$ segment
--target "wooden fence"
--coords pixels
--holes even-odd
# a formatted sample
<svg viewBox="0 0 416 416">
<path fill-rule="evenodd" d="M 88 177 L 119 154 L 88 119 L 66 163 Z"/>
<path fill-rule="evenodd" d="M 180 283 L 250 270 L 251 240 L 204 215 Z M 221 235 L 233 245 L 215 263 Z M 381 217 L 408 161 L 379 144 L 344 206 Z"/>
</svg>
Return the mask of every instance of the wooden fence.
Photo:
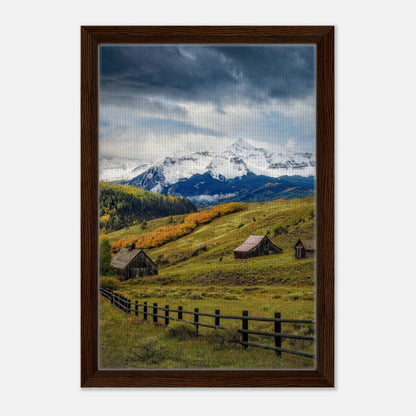
<svg viewBox="0 0 416 416">
<path fill-rule="evenodd" d="M 201 327 L 223 330 L 228 328 L 220 324 L 222 320 L 237 320 L 241 321 L 241 328 L 237 330 L 241 335 L 241 341 L 237 341 L 245 348 L 250 347 L 255 347 L 274 351 L 279 358 L 282 352 L 286 353 L 315 359 L 315 354 L 281 347 L 283 339 L 294 339 L 315 342 L 315 337 L 312 336 L 282 333 L 282 323 L 302 325 L 303 324 L 315 324 L 315 320 L 286 319 L 282 319 L 280 313 L 276 312 L 273 317 L 263 317 L 249 316 L 248 311 L 242 311 L 242 316 L 234 315 L 224 315 L 220 314 L 220 310 L 216 310 L 215 314 L 199 312 L 199 308 L 194 308 L 194 311 L 185 311 L 181 305 L 174 309 L 170 308 L 169 305 L 160 306 L 156 303 L 150 304 L 144 301 L 141 305 L 137 300 L 133 302 L 129 299 L 106 288 L 100 286 L 100 292 L 102 296 L 110 301 L 112 305 L 124 312 L 130 314 L 134 312 L 135 316 L 142 315 L 144 322 L 150 322 L 168 327 L 170 321 L 174 321 L 194 325 L 197 333 Z M 274 332 L 249 329 L 249 321 L 267 322 L 274 323 Z M 262 344 L 249 341 L 249 334 L 261 336 L 274 338 L 274 345 Z M 209 324 L 200 322 L 200 317 L 206 317 L 213 318 L 214 324 Z M 191 315 L 191 320 L 184 319 L 184 315 Z M 162 310 L 163 314 L 157 312 Z"/>
</svg>

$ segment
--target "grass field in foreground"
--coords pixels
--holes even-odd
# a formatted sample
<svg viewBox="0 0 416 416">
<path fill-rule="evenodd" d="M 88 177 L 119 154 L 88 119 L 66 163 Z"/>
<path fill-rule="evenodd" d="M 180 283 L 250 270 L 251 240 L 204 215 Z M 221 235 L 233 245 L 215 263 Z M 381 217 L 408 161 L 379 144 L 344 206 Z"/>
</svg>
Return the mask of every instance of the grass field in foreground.
<svg viewBox="0 0 416 416">
<path fill-rule="evenodd" d="M 157 302 L 161 307 L 169 304 L 171 308 L 180 305 L 189 311 L 199 307 L 201 312 L 214 313 L 214 309 L 220 309 L 223 314 L 241 315 L 242 310 L 248 310 L 251 315 L 268 317 L 272 317 L 275 312 L 280 312 L 285 318 L 298 319 L 314 319 L 315 313 L 315 288 L 310 286 L 218 286 L 204 286 L 176 285 L 157 286 L 153 285 L 145 286 L 131 285 L 133 286 L 124 286 L 116 292 L 132 300 L 138 300 L 141 304 L 146 300 L 149 305 Z"/>
<path fill-rule="evenodd" d="M 231 343 L 236 335 L 235 327 L 227 331 L 213 330 L 201 336 L 195 336 L 188 325 L 185 329 L 179 324 L 172 323 L 169 328 L 143 322 L 133 315 L 127 315 L 113 307 L 108 301 L 100 297 L 100 340 L 99 361 L 101 369 L 128 368 L 214 368 L 219 369 L 234 368 L 266 368 L 270 369 L 289 368 L 313 368 L 315 364 L 311 359 L 284 354 L 279 359 L 273 351 L 249 347 L 245 351 L 239 344 Z"/>
</svg>

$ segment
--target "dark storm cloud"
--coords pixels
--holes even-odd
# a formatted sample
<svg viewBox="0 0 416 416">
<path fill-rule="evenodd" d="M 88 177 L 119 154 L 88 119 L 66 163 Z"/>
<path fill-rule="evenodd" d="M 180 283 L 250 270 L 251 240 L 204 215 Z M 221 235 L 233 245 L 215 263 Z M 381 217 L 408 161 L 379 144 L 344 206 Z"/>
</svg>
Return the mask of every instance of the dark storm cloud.
<svg viewBox="0 0 416 416">
<path fill-rule="evenodd" d="M 315 55 L 314 48 L 310 46 L 280 46 L 276 47 L 262 46 L 249 47 L 243 46 L 150 46 L 129 47 L 100 46 L 100 102 L 106 104 L 145 106 L 150 109 L 153 105 L 160 112 L 180 114 L 186 110 L 162 99 L 179 99 L 189 101 L 211 102 L 218 105 L 218 111 L 221 111 L 221 104 L 237 102 L 242 99 L 257 102 L 266 102 L 274 98 L 285 100 L 292 98 L 301 99 L 314 93 L 315 77 Z"/>
<path fill-rule="evenodd" d="M 100 78 L 99 101 L 101 154 L 148 161 L 173 154 L 179 148 L 197 151 L 212 145 L 222 149 L 238 138 L 248 139 L 262 147 L 266 144 L 313 152 L 315 139 L 315 47 L 310 45 L 281 46 L 167 45 L 136 45 L 128 46 L 100 45 Z"/>
<path fill-rule="evenodd" d="M 299 98 L 310 95 L 314 88 L 315 82 L 314 59 L 314 48 L 309 46 L 302 47 L 284 46 L 277 47 L 219 47 L 215 49 L 229 58 L 239 69 L 253 90 L 261 92 L 267 97 L 286 98 Z"/>
</svg>

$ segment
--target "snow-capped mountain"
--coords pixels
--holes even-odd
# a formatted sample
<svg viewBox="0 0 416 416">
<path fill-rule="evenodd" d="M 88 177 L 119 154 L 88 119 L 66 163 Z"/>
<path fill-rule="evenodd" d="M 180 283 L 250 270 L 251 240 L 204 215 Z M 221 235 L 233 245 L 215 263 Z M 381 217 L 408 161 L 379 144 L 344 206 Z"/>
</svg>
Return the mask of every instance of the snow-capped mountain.
<svg viewBox="0 0 416 416">
<path fill-rule="evenodd" d="M 127 180 L 131 179 L 136 176 L 143 172 L 148 168 L 149 168 L 149 164 L 140 164 L 140 162 L 136 160 L 123 159 L 119 158 L 112 158 L 104 157 L 100 158 L 99 165 L 99 176 L 100 180 L 109 182 Z"/>
<path fill-rule="evenodd" d="M 231 162 L 237 162 L 244 163 L 247 170 L 257 175 L 263 175 L 276 178 L 282 176 L 290 175 L 310 176 L 315 176 L 315 160 L 312 153 L 271 153 L 262 148 L 256 148 L 244 140 L 238 140 L 229 147 L 221 156 L 223 159 L 227 159 Z"/>
<path fill-rule="evenodd" d="M 289 189 L 292 197 L 309 195 L 314 190 L 315 160 L 313 153 L 272 153 L 262 148 L 258 148 L 243 140 L 238 140 L 221 152 L 205 151 L 196 152 L 186 156 L 168 157 L 150 166 L 142 165 L 134 167 L 125 165 L 111 170 L 108 166 L 103 172 L 102 179 L 111 177 L 115 178 L 117 174 L 122 182 L 148 190 L 162 193 L 180 195 L 201 203 L 212 203 L 221 200 L 241 200 L 241 195 L 245 192 L 245 200 L 264 200 L 276 197 L 276 192 L 282 193 Z M 252 192 L 257 191 L 256 197 Z"/>
<path fill-rule="evenodd" d="M 245 176 L 250 172 L 256 175 L 263 175 L 273 178 L 296 175 L 306 177 L 315 175 L 315 159 L 311 153 L 271 153 L 262 148 L 256 148 L 244 140 L 238 140 L 224 151 L 217 154 L 209 151 L 196 152 L 188 156 L 178 157 L 168 157 L 146 170 L 136 177 L 130 180 L 131 184 L 160 192 L 160 188 L 177 183 L 181 180 L 190 178 L 196 174 L 202 175 L 208 172 L 214 179 L 227 180 Z"/>
<path fill-rule="evenodd" d="M 238 140 L 221 152 L 207 151 L 202 151 L 183 156 L 167 157 L 151 165 L 142 164 L 132 161 L 125 162 L 115 159 L 100 161 L 100 179 L 117 181 L 155 192 L 182 196 L 200 204 L 210 204 L 218 202 L 237 201 L 261 201 L 279 198 L 294 198 L 313 194 L 315 186 L 315 156 L 311 153 L 272 153 L 262 148 L 258 148 L 243 140 Z"/>
</svg>

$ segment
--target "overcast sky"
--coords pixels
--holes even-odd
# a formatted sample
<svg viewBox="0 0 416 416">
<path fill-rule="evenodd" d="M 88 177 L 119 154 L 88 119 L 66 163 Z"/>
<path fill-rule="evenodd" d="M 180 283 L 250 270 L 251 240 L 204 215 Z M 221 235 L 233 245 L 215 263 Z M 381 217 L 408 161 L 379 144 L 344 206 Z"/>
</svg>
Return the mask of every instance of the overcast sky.
<svg viewBox="0 0 416 416">
<path fill-rule="evenodd" d="M 241 138 L 253 144 L 275 150 L 315 151 L 315 47 L 311 45 L 287 46 L 204 46 L 191 45 L 141 46 L 109 46 L 101 45 L 100 50 L 99 115 L 100 156 L 136 159 L 148 162 L 167 156 L 200 150 L 222 148 Z"/>
</svg>

